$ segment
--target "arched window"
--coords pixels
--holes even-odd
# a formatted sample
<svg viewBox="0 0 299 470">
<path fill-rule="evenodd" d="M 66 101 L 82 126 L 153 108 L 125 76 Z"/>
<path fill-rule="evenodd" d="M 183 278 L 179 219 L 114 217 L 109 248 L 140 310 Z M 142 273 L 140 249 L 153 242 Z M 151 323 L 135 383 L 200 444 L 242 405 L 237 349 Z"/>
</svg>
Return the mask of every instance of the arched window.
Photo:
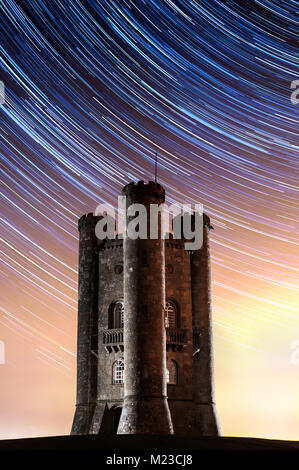
<svg viewBox="0 0 299 470">
<path fill-rule="evenodd" d="M 124 320 L 124 305 L 123 301 L 116 301 L 111 304 L 109 308 L 109 313 L 108 328 L 110 329 L 114 329 L 123 328 Z"/>
<path fill-rule="evenodd" d="M 178 318 L 178 310 L 177 306 L 175 302 L 171 300 L 167 300 L 166 302 L 165 315 L 165 327 L 168 328 L 176 328 L 180 325 L 177 324 L 179 323 Z"/>
<path fill-rule="evenodd" d="M 112 374 L 113 372 L 113 384 L 123 384 L 124 382 L 124 363 L 122 360 L 118 360 L 113 363 Z"/>
<path fill-rule="evenodd" d="M 177 384 L 178 380 L 178 369 L 176 361 L 172 360 L 168 360 L 167 363 L 166 376 L 168 385 L 169 384 Z"/>
</svg>

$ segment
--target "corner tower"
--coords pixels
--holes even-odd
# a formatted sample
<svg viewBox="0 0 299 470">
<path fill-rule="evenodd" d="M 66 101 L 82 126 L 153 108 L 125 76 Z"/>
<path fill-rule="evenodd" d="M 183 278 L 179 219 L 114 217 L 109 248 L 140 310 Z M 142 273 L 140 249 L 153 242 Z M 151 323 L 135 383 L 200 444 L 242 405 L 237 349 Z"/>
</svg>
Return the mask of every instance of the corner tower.
<svg viewBox="0 0 299 470">
<path fill-rule="evenodd" d="M 161 214 L 158 212 L 158 231 L 156 239 L 150 239 L 151 224 L 150 215 L 150 204 L 162 204 L 165 199 L 165 192 L 160 184 L 152 182 L 145 184 L 141 181 L 136 184 L 132 183 L 124 187 L 122 194 L 126 197 L 126 215 L 128 207 L 134 204 L 142 204 L 146 210 L 147 226 L 146 239 L 133 239 L 125 235 L 124 240 L 124 307 L 125 311 L 124 330 L 124 360 L 125 364 L 124 379 L 124 402 L 117 434 L 169 434 L 173 432 L 167 397 L 166 364 L 166 340 L 164 320 L 165 300 L 165 265 L 164 242 L 161 231 Z M 127 215 L 126 226 L 130 223 L 131 217 Z"/>
<path fill-rule="evenodd" d="M 94 411 L 97 395 L 97 356 L 98 334 L 98 241 L 95 234 L 95 227 L 97 222 L 100 218 L 90 213 L 87 215 L 83 215 L 78 222 L 79 237 L 78 307 L 77 360 L 77 383 L 76 410 L 73 422 L 71 434 L 88 434 Z"/>
<path fill-rule="evenodd" d="M 215 436 L 220 434 L 220 429 L 215 408 L 214 393 L 214 380 L 212 326 L 211 274 L 210 259 L 210 250 L 209 233 L 212 228 L 209 217 L 203 213 L 203 242 L 201 248 L 195 251 L 190 254 L 191 279 L 192 309 L 193 347 L 194 349 L 193 358 L 194 380 L 194 432 L 199 435 L 204 436 Z"/>
</svg>

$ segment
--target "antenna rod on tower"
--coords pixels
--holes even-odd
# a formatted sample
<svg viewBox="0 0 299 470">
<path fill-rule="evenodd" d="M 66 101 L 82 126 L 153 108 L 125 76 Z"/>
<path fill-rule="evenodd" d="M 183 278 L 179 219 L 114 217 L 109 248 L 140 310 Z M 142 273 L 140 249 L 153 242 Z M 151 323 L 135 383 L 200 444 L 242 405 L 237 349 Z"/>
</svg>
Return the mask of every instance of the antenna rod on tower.
<svg viewBox="0 0 299 470">
<path fill-rule="evenodd" d="M 157 183 L 157 159 L 158 155 L 156 151 L 155 153 L 155 183 Z"/>
</svg>

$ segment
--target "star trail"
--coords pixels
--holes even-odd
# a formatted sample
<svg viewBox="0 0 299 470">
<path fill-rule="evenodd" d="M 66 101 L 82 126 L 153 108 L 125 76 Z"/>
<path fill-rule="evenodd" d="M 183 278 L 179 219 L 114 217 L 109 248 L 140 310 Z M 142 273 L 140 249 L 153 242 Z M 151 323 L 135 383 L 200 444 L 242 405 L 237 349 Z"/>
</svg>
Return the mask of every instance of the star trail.
<svg viewBox="0 0 299 470">
<path fill-rule="evenodd" d="M 166 188 L 167 202 L 202 203 L 215 229 L 211 234 L 216 388 L 217 405 L 223 434 L 298 439 L 299 410 L 297 397 L 299 364 L 291 363 L 291 343 L 299 339 L 298 294 L 298 106 L 290 103 L 291 82 L 299 78 L 298 27 L 298 3 L 292 0 L 230 1 L 145 0 L 101 1 L 22 1 L 0 0 L 0 79 L 5 85 L 5 103 L 0 106 L 1 203 L 0 264 L 1 277 L 0 340 L 4 342 L 6 361 L 0 368 L 1 381 L 0 402 L 0 438 L 69 433 L 75 394 L 76 315 L 77 297 L 77 218 L 104 202 L 115 206 L 122 186 L 131 181 L 154 179 L 155 152 L 158 152 L 158 181 Z"/>
</svg>

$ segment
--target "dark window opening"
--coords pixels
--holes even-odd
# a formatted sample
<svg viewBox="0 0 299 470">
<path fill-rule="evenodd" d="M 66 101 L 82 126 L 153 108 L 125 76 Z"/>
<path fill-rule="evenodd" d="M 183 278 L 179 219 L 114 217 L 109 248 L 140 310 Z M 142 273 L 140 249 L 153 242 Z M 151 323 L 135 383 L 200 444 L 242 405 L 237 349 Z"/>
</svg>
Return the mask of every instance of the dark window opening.
<svg viewBox="0 0 299 470">
<path fill-rule="evenodd" d="M 121 407 L 117 407 L 113 409 L 113 433 L 116 434 L 117 434 L 118 427 L 121 415 L 122 409 Z"/>
<path fill-rule="evenodd" d="M 108 326 L 109 329 L 116 329 L 123 328 L 124 324 L 124 305 L 123 301 L 117 301 L 110 305 L 109 311 Z"/>
</svg>

